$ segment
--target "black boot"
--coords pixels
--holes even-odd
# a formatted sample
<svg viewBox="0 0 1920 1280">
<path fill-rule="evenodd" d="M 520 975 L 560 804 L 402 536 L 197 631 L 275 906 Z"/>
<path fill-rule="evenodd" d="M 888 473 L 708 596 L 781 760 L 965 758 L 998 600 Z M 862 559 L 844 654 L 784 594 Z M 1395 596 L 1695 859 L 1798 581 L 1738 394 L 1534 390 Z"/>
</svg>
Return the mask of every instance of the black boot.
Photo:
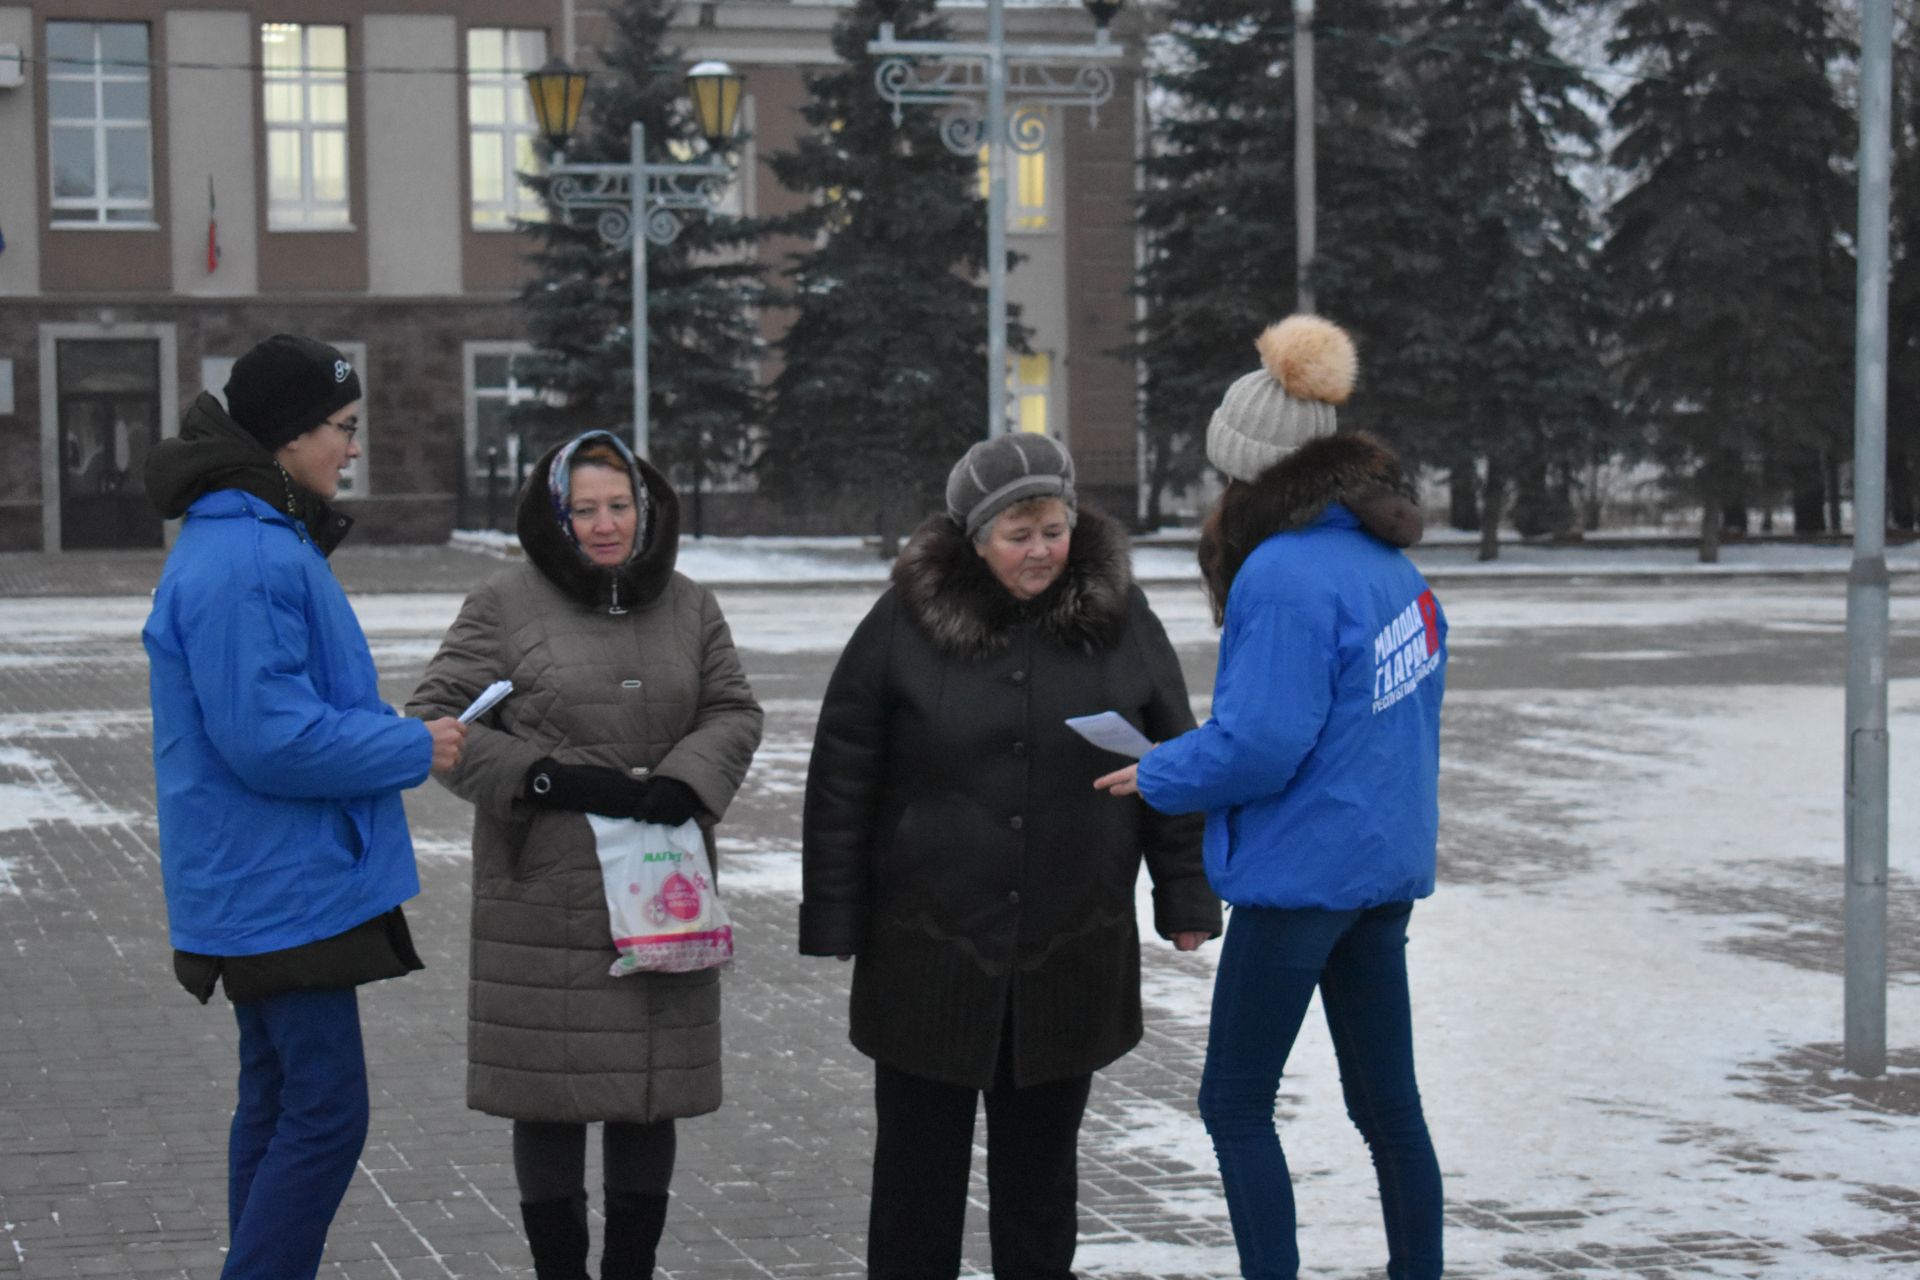
<svg viewBox="0 0 1920 1280">
<path fill-rule="evenodd" d="M 601 1280 L 648 1280 L 653 1275 L 658 1244 L 662 1234 L 668 1201 L 668 1194 L 624 1192 L 608 1189 L 605 1204 L 606 1224 Z"/>
<path fill-rule="evenodd" d="M 563 1198 L 522 1204 L 521 1211 L 533 1258 L 536 1280 L 590 1280 L 587 1265 L 589 1246 L 585 1190 Z"/>
</svg>

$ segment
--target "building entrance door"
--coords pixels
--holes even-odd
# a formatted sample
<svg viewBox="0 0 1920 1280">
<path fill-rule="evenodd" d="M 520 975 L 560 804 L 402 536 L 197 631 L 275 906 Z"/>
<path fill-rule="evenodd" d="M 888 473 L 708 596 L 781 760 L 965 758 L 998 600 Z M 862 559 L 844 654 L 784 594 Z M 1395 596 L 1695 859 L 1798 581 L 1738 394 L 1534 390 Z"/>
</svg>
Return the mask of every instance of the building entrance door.
<svg viewBox="0 0 1920 1280">
<path fill-rule="evenodd" d="M 146 500 L 143 469 L 148 451 L 160 438 L 160 343 L 151 339 L 62 339 L 55 343 L 60 463 L 60 545 L 66 548 L 155 548 L 163 543 L 162 519 Z"/>
</svg>

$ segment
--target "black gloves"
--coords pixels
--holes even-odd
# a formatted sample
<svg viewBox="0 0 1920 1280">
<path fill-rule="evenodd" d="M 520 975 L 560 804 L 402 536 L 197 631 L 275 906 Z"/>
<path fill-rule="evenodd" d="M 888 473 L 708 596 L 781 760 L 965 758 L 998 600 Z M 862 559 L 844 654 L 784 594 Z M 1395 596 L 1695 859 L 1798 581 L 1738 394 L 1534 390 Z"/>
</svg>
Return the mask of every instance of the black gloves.
<svg viewBox="0 0 1920 1280">
<path fill-rule="evenodd" d="M 537 805 L 616 817 L 633 817 L 645 789 L 645 784 L 620 770 L 608 767 L 560 764 L 550 758 L 543 758 L 535 763 L 527 774 L 525 789 L 528 799 Z"/>
<path fill-rule="evenodd" d="M 669 777 L 656 777 L 643 784 L 643 793 L 634 815 L 644 821 L 667 826 L 677 826 L 696 816 L 700 809 L 700 802 L 694 792 L 682 782 Z"/>
<path fill-rule="evenodd" d="M 537 805 L 677 826 L 698 814 L 699 799 L 687 785 L 671 778 L 636 779 L 617 769 L 599 766 L 565 765 L 545 757 L 534 764 L 526 775 L 525 792 L 529 801 Z"/>
</svg>

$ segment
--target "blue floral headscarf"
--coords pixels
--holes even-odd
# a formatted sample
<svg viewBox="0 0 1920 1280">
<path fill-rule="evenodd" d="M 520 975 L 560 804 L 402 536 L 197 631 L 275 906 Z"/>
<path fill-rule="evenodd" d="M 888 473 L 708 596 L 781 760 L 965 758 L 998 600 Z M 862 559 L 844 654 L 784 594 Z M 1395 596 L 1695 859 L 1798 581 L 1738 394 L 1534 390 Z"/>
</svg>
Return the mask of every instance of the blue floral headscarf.
<svg viewBox="0 0 1920 1280">
<path fill-rule="evenodd" d="M 579 448 L 592 443 L 605 442 L 624 460 L 632 483 L 636 512 L 636 527 L 634 541 L 627 562 L 631 562 L 639 556 L 647 543 L 650 530 L 651 502 L 647 487 L 631 449 L 619 436 L 607 431 L 595 428 L 568 441 L 555 455 L 548 474 L 548 487 L 554 513 L 564 536 L 584 556 L 573 527 L 570 511 L 571 501 L 571 463 Z"/>
</svg>

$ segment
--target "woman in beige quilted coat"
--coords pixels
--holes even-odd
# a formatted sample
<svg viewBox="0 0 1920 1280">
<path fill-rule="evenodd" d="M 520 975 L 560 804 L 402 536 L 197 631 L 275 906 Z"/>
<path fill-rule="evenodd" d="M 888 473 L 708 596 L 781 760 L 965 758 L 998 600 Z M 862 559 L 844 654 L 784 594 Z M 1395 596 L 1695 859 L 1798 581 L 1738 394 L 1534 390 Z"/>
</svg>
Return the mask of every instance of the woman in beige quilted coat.
<svg viewBox="0 0 1920 1280">
<path fill-rule="evenodd" d="M 514 693 L 472 725 L 462 765 L 442 781 L 475 805 L 468 1106 L 513 1120 L 514 1161 L 526 1227 L 539 1280 L 585 1280 L 588 1249 L 584 1163 L 587 1123 L 603 1121 L 606 1226 L 602 1280 L 634 1280 L 651 1275 L 674 1161 L 674 1120 L 709 1113 L 721 1104 L 719 988 L 715 971 L 608 976 L 615 951 L 588 812 L 673 824 L 697 817 L 713 850 L 712 827 L 730 803 L 760 740 L 762 719 L 713 594 L 676 571 L 678 501 L 664 478 L 610 433 L 596 430 L 557 447 L 540 460 L 519 500 L 517 527 L 526 562 L 496 576 L 469 595 L 408 708 L 412 714 L 456 714 L 497 678 L 513 681 Z"/>
</svg>

